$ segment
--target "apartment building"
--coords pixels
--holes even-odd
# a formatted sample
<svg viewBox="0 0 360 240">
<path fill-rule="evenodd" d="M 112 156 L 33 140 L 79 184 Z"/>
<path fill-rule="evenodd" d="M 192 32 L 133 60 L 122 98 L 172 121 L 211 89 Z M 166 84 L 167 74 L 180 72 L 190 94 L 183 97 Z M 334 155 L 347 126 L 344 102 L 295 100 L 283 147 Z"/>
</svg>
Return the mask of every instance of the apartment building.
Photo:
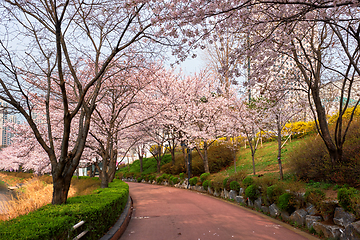
<svg viewBox="0 0 360 240">
<path fill-rule="evenodd" d="M 8 126 L 6 126 L 9 122 L 13 123 L 17 123 L 17 119 L 16 115 L 10 113 L 8 109 L 8 104 L 5 102 L 0 100 L 0 131 L 1 147 L 7 146 L 11 144 L 11 139 L 14 135 L 13 133 Z"/>
</svg>

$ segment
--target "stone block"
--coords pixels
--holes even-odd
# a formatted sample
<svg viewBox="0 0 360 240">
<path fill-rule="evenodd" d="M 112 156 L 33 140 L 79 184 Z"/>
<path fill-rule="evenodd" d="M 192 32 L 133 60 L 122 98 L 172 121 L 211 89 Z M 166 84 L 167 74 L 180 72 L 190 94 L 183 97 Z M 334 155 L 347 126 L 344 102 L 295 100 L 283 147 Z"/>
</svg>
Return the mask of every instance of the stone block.
<svg viewBox="0 0 360 240">
<path fill-rule="evenodd" d="M 262 201 L 261 197 L 257 199 L 254 201 L 254 207 L 259 210 L 261 209 Z"/>
<path fill-rule="evenodd" d="M 231 199 L 235 199 L 236 195 L 237 197 L 237 192 L 234 190 L 230 190 L 229 194 L 229 198 Z"/>
<path fill-rule="evenodd" d="M 212 195 L 213 195 L 214 192 L 213 191 L 209 186 L 208 189 L 208 193 Z"/>
<path fill-rule="evenodd" d="M 325 238 L 338 239 L 339 239 L 341 235 L 344 231 L 344 228 L 336 225 L 330 225 L 319 222 L 314 222 L 313 225 L 314 230 L 318 233 L 322 232 L 323 233 Z"/>
<path fill-rule="evenodd" d="M 311 204 L 309 204 L 307 208 L 306 209 L 306 210 L 309 214 L 310 215 L 314 216 L 315 215 L 319 213 L 317 209 Z"/>
<path fill-rule="evenodd" d="M 305 223 L 307 228 L 310 229 L 311 229 L 311 226 L 312 228 L 314 222 L 319 222 L 323 219 L 322 218 L 321 216 L 317 216 L 307 215 L 305 219 Z"/>
<path fill-rule="evenodd" d="M 293 213 L 291 214 L 290 219 L 292 221 L 300 226 L 303 226 L 305 223 L 305 219 L 308 214 L 305 209 L 301 209 L 297 210 Z"/>
<path fill-rule="evenodd" d="M 216 190 L 215 190 L 213 195 L 217 197 L 219 197 L 221 194 Z"/>
<path fill-rule="evenodd" d="M 266 214 L 269 214 L 269 207 L 265 206 L 261 206 L 261 211 Z"/>
<path fill-rule="evenodd" d="M 242 205 L 246 205 L 246 202 L 243 196 L 236 196 L 235 198 L 236 202 L 242 204 Z"/>
<path fill-rule="evenodd" d="M 204 191 L 202 186 L 195 186 L 195 190 L 201 192 L 203 192 Z"/>
<path fill-rule="evenodd" d="M 228 192 L 225 188 L 223 191 L 224 193 L 224 197 L 223 198 L 229 199 L 229 190 Z"/>
<path fill-rule="evenodd" d="M 239 192 L 239 196 L 242 196 L 244 193 L 244 189 L 242 188 L 240 188 Z"/>
<path fill-rule="evenodd" d="M 347 225 L 344 232 L 341 234 L 340 239 L 341 240 L 360 240 L 360 221 L 358 221 Z"/>
<path fill-rule="evenodd" d="M 281 213 L 279 209 L 275 203 L 271 205 L 270 204 L 269 209 L 270 215 L 273 217 L 279 216 Z"/>
<path fill-rule="evenodd" d="M 247 201 L 247 205 L 250 207 L 254 207 L 254 202 L 252 201 L 248 198 Z"/>
<path fill-rule="evenodd" d="M 285 221 L 289 221 L 290 217 L 289 213 L 286 211 L 282 211 L 281 214 L 282 219 Z"/>
<path fill-rule="evenodd" d="M 355 221 L 355 215 L 351 213 L 346 212 L 343 208 L 339 207 L 338 207 L 334 209 L 336 210 L 335 211 L 333 220 L 336 225 L 340 225 L 341 226 L 346 227 L 350 224 Z"/>
<path fill-rule="evenodd" d="M 322 204 L 324 209 L 327 209 L 327 211 L 322 214 L 321 214 L 324 220 L 325 221 L 329 221 L 333 219 L 334 215 L 335 208 L 337 207 L 338 203 L 338 201 L 334 200 L 326 200 L 325 202 L 324 200 Z"/>
</svg>

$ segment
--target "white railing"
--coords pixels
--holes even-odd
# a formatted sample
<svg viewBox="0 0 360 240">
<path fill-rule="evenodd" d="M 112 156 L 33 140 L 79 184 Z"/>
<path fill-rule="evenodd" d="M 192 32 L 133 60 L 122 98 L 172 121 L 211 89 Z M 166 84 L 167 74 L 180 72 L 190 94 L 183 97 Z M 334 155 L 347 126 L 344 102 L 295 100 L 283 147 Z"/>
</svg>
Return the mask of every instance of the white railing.
<svg viewBox="0 0 360 240">
<path fill-rule="evenodd" d="M 74 238 L 72 239 L 74 240 L 78 240 L 82 237 L 88 232 L 89 232 L 89 229 L 86 229 Z M 85 222 L 86 221 L 80 221 L 80 222 L 76 224 L 72 227 L 70 231 L 72 231 L 82 226 Z M 70 236 L 69 237 L 70 233 L 69 232 L 68 239 Z"/>
</svg>

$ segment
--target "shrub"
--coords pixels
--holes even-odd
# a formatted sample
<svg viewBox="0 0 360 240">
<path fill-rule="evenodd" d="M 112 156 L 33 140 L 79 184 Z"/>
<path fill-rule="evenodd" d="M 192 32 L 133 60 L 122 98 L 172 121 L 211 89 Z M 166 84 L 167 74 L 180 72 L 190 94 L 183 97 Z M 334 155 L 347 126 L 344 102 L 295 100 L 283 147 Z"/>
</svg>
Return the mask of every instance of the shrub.
<svg viewBox="0 0 360 240">
<path fill-rule="evenodd" d="M 185 179 L 185 173 L 180 173 L 179 176 L 180 179 L 183 180 Z"/>
<path fill-rule="evenodd" d="M 247 187 L 245 191 L 245 196 L 251 200 L 252 201 L 256 200 L 258 197 L 259 193 L 256 185 L 251 185 Z"/>
<path fill-rule="evenodd" d="M 240 184 L 236 181 L 232 181 L 231 183 L 230 181 L 230 189 L 235 191 L 239 192 L 240 188 Z"/>
<path fill-rule="evenodd" d="M 173 185 L 172 178 L 173 180 L 173 176 L 172 175 L 169 179 L 168 183 L 171 185 Z"/>
<path fill-rule="evenodd" d="M 278 202 L 278 198 L 283 194 L 285 193 L 285 192 L 284 188 L 279 185 L 275 184 L 276 185 L 269 186 L 266 191 L 268 200 L 270 201 L 270 204 L 277 202 Z"/>
<path fill-rule="evenodd" d="M 247 176 L 247 177 L 243 179 L 242 184 L 243 182 L 243 187 L 246 188 L 247 188 L 251 185 L 254 184 L 254 180 L 251 176 Z"/>
<path fill-rule="evenodd" d="M 138 184 L 139 183 L 144 179 L 142 177 L 138 177 L 137 180 Z"/>
<path fill-rule="evenodd" d="M 156 180 L 157 184 L 161 184 L 164 180 L 162 176 L 158 177 Z"/>
<path fill-rule="evenodd" d="M 128 200 L 128 185 L 120 180 L 115 180 L 109 184 L 109 188 L 99 189 L 94 193 L 89 195 L 68 198 L 67 204 L 59 205 L 47 205 L 26 215 L 7 221 L 0 222 L 0 239 L 5 239 L 10 240 L 14 239 L 18 240 L 25 239 L 68 239 L 68 233 L 73 225 L 82 220 L 87 221 L 84 225 L 85 229 L 91 227 L 91 231 L 86 235 L 86 239 L 100 239 L 119 217 L 119 212 L 122 212 Z M 71 239 L 75 237 L 72 231 L 69 235 Z"/>
<path fill-rule="evenodd" d="M 225 189 L 229 191 L 230 189 L 230 183 L 228 183 L 229 177 L 226 177 L 223 181 L 222 188 Z"/>
<path fill-rule="evenodd" d="M 165 173 L 160 176 L 164 179 L 163 180 L 169 181 L 169 180 L 172 175 L 171 174 L 167 174 Z"/>
<path fill-rule="evenodd" d="M 339 185 L 346 183 L 354 186 L 358 183 L 360 172 L 360 155 L 358 154 L 360 151 L 360 120 L 354 120 L 349 129 L 346 140 L 343 147 L 343 155 L 341 161 L 337 162 L 334 167 L 331 161 L 327 149 L 323 141 L 320 137 L 312 136 L 307 137 L 306 139 L 296 146 L 289 156 L 291 166 L 299 178 L 305 180 L 312 180 L 315 182 L 320 182 L 326 179 L 328 181 Z M 330 127 L 330 131 L 333 132 L 334 125 Z"/>
<path fill-rule="evenodd" d="M 195 186 L 196 185 L 198 181 L 198 177 L 192 177 L 194 178 L 190 178 L 189 182 L 191 186 Z"/>
<path fill-rule="evenodd" d="M 233 181 L 241 182 L 247 177 L 247 173 L 246 170 L 241 170 L 239 171 L 238 171 L 235 173 L 231 175 L 229 179 L 231 179 Z"/>
<path fill-rule="evenodd" d="M 133 177 L 135 173 L 133 172 L 129 172 L 125 174 L 126 178 L 133 178 Z"/>
<path fill-rule="evenodd" d="M 325 194 L 322 190 L 318 189 L 311 189 L 306 191 L 304 197 L 305 197 L 305 201 L 312 204 L 318 209 L 319 209 L 321 204 L 324 199 L 325 201 Z"/>
<path fill-rule="evenodd" d="M 210 175 L 210 173 L 204 173 L 200 175 L 200 181 L 203 182 L 206 180 L 207 180 L 207 179 Z"/>
<path fill-rule="evenodd" d="M 205 180 L 202 185 L 205 191 L 206 190 L 207 192 L 208 187 L 211 187 L 211 183 L 210 180 Z"/>
<path fill-rule="evenodd" d="M 179 178 L 175 177 L 171 177 L 169 181 L 172 185 L 174 185 L 180 182 Z"/>
<path fill-rule="evenodd" d="M 215 189 L 213 190 L 219 191 L 220 191 L 220 190 L 223 186 L 223 182 L 225 177 L 224 176 L 220 174 L 216 174 L 211 182 L 211 186 Z"/>
<path fill-rule="evenodd" d="M 154 175 L 149 175 L 148 179 L 149 177 L 149 181 L 151 181 L 151 184 L 155 179 L 156 181 L 156 176 Z"/>
<path fill-rule="evenodd" d="M 209 147 L 208 152 L 208 160 L 210 173 L 216 173 L 220 171 L 231 164 L 233 159 L 232 156 L 231 150 L 227 147 L 225 143 L 223 144 L 216 144 L 214 143 Z M 205 172 L 204 167 L 203 161 L 199 155 L 194 151 L 192 154 L 192 173 L 195 175 L 200 175 Z"/>
<path fill-rule="evenodd" d="M 228 166 L 232 163 L 232 158 L 231 149 L 227 148 L 226 144 L 214 144 L 209 147 L 208 151 L 208 155 L 209 169 L 211 173 L 219 172 L 222 169 Z M 186 167 L 184 163 L 184 158 L 182 154 L 177 154 L 175 159 L 175 163 L 174 165 L 169 161 L 161 167 L 161 171 L 167 173 L 175 175 L 179 174 L 186 171 Z M 204 167 L 203 161 L 199 155 L 194 150 L 192 153 L 192 175 L 200 175 L 205 172 Z"/>
<path fill-rule="evenodd" d="M 360 201 L 359 200 L 359 196 L 358 191 L 354 188 L 351 187 L 347 188 L 342 188 L 338 190 L 337 198 L 339 202 L 339 204 L 344 210 L 349 212 L 356 213 L 358 206 L 357 206 Z"/>
<path fill-rule="evenodd" d="M 284 193 L 279 197 L 278 202 L 279 209 L 286 211 L 291 212 L 294 210 L 294 198 L 292 194 L 288 193 Z"/>
<path fill-rule="evenodd" d="M 120 172 L 116 172 L 115 177 L 117 179 L 123 179 L 124 177 L 124 173 Z"/>
</svg>

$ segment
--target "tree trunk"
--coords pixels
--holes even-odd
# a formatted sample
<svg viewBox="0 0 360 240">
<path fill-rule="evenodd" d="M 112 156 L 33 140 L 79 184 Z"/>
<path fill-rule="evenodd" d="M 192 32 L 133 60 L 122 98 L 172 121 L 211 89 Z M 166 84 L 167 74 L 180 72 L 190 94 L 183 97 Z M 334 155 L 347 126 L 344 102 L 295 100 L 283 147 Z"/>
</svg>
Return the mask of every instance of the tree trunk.
<svg viewBox="0 0 360 240">
<path fill-rule="evenodd" d="M 68 193 L 70 187 L 71 181 L 71 176 L 61 177 L 63 176 L 56 177 L 56 173 L 54 176 L 53 174 L 53 194 L 52 203 L 53 205 L 58 204 L 65 204 L 67 199 Z"/>
<path fill-rule="evenodd" d="M 161 161 L 161 149 L 159 145 L 158 147 L 158 152 L 157 167 L 157 173 L 160 173 Z"/>
<path fill-rule="evenodd" d="M 157 173 L 160 173 L 161 163 L 160 159 L 157 159 Z"/>
<path fill-rule="evenodd" d="M 236 174 L 236 167 L 237 163 L 236 158 L 236 152 L 234 149 L 234 155 L 233 153 L 234 159 L 233 158 L 234 162 L 234 171 Z"/>
<path fill-rule="evenodd" d="M 175 148 L 171 148 L 170 150 L 172 159 L 172 166 L 176 165 L 175 164 Z"/>
<path fill-rule="evenodd" d="M 248 138 L 249 145 L 251 152 L 252 158 L 253 174 L 254 175 L 256 175 L 255 168 L 255 158 L 256 146 L 253 146 L 252 139 L 251 137 L 250 139 Z"/>
<path fill-rule="evenodd" d="M 276 119 L 277 117 L 277 130 L 278 134 L 277 132 L 278 148 L 278 163 L 279 167 L 280 179 L 283 180 L 283 172 L 281 158 L 281 137 L 282 139 L 281 130 L 281 123 L 279 118 L 280 118 L 277 114 Z"/>
<path fill-rule="evenodd" d="M 140 173 L 144 172 L 143 171 L 143 158 L 142 153 L 137 154 L 139 155 L 140 169 Z"/>
<path fill-rule="evenodd" d="M 341 160 L 342 154 L 342 145 L 337 147 L 336 146 L 333 141 L 330 133 L 327 121 L 326 116 L 325 110 L 321 102 L 321 100 L 319 90 L 317 87 L 312 87 L 311 91 L 315 106 L 317 118 L 318 118 L 318 126 L 319 124 L 318 130 L 326 146 L 329 153 L 333 168 L 335 167 L 337 163 Z"/>
<path fill-rule="evenodd" d="M 104 166 L 103 164 L 103 168 L 102 171 L 100 171 L 99 175 L 100 173 L 101 185 L 100 184 L 101 188 L 108 188 L 109 178 L 105 167 Z"/>
<path fill-rule="evenodd" d="M 101 181 L 101 188 L 107 188 L 108 186 L 109 181 L 108 168 L 108 160 L 109 158 L 106 152 L 103 152 L 101 157 L 102 159 L 102 168 L 101 170 L 99 166 L 96 162 L 95 164 L 99 172 L 99 177 Z"/>
<path fill-rule="evenodd" d="M 254 154 L 252 150 L 252 161 L 253 171 L 253 175 L 256 175 L 255 168 L 255 162 L 254 158 L 255 152 Z"/>
<path fill-rule="evenodd" d="M 109 182 L 113 182 L 114 178 L 115 178 L 116 168 L 117 152 L 116 148 L 115 150 L 114 148 L 111 153 L 111 156 L 109 165 L 108 180 Z"/>
<path fill-rule="evenodd" d="M 204 141 L 204 156 L 203 161 L 204 165 L 204 169 L 206 173 L 210 173 L 209 169 L 208 158 L 208 146 L 206 141 Z"/>
<path fill-rule="evenodd" d="M 90 165 L 90 177 L 95 177 L 95 174 L 96 170 L 94 169 L 94 165 Z"/>
<path fill-rule="evenodd" d="M 182 152 L 184 160 L 184 164 L 187 174 L 189 171 L 189 170 L 187 162 L 188 162 L 187 159 L 186 148 L 183 140 L 181 143 Z"/>
<path fill-rule="evenodd" d="M 111 159 L 109 165 L 108 180 L 109 182 L 113 182 L 114 178 L 115 178 L 116 168 L 116 159 Z"/>
</svg>

